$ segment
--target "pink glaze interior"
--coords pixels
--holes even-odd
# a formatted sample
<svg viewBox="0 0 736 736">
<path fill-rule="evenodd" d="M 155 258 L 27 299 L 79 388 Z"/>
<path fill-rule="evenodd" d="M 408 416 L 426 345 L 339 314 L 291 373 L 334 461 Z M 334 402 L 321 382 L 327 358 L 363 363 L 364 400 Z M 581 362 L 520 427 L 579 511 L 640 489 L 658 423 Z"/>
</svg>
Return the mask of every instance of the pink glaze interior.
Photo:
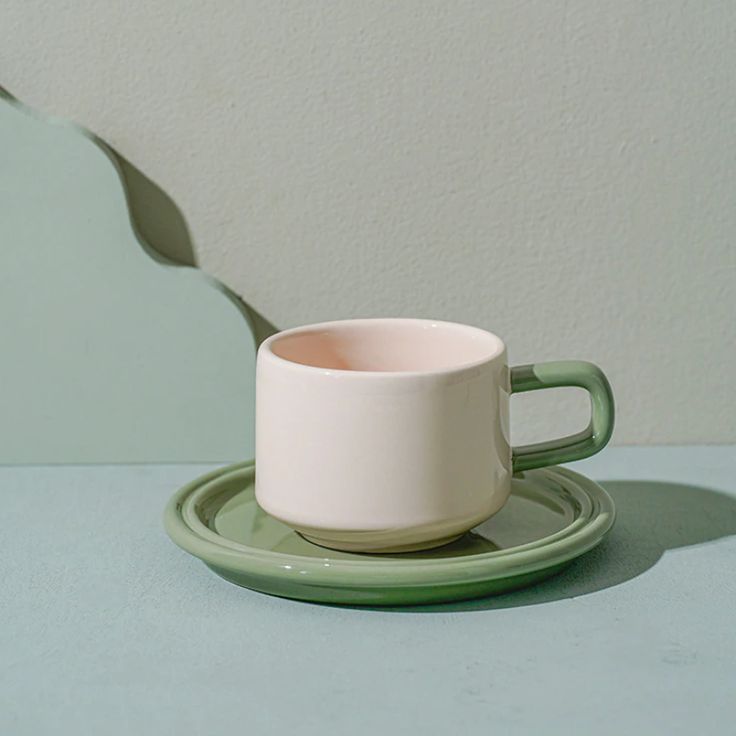
<svg viewBox="0 0 736 736">
<path fill-rule="evenodd" d="M 279 357 L 295 363 L 325 369 L 378 372 L 427 372 L 460 368 L 492 358 L 503 351 L 503 344 L 498 337 L 479 329 L 463 325 L 425 320 L 387 320 L 377 319 L 338 322 L 287 332 L 274 338 L 270 345 L 271 351 Z"/>
</svg>

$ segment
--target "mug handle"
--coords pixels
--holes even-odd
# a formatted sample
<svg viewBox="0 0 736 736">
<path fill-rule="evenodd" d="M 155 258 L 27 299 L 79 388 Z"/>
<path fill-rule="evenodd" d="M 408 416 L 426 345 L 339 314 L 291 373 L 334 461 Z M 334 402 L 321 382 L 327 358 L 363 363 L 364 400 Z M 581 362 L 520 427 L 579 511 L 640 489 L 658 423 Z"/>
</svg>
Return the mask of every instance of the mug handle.
<svg viewBox="0 0 736 736">
<path fill-rule="evenodd" d="M 612 390 L 604 373 L 594 364 L 583 361 L 556 361 L 512 367 L 510 373 L 511 394 L 556 387 L 578 387 L 586 389 L 590 393 L 591 407 L 591 419 L 587 428 L 581 432 L 558 439 L 512 448 L 512 465 L 513 473 L 583 459 L 600 451 L 608 442 L 613 432 L 615 411 Z"/>
</svg>

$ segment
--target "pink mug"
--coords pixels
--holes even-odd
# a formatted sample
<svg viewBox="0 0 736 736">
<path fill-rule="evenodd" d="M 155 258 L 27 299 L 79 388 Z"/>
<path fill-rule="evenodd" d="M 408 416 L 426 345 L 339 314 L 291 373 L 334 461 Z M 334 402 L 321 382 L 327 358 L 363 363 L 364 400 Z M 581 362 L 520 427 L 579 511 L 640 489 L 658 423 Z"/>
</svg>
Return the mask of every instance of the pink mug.
<svg viewBox="0 0 736 736">
<path fill-rule="evenodd" d="M 594 364 L 578 361 L 541 363 L 508 369 L 505 342 L 490 332 L 461 324 L 419 319 L 357 319 L 304 326 L 278 333 L 265 340 L 258 351 L 256 406 L 256 498 L 263 509 L 317 544 L 332 548 L 366 552 L 395 552 L 416 550 L 446 544 L 499 511 L 510 494 L 512 473 L 583 458 L 602 450 L 611 436 L 614 419 L 613 397 L 606 377 Z M 512 449 L 509 443 L 509 398 L 511 393 L 561 386 L 578 386 L 589 390 L 591 401 L 591 423 L 586 430 L 570 437 Z"/>
</svg>

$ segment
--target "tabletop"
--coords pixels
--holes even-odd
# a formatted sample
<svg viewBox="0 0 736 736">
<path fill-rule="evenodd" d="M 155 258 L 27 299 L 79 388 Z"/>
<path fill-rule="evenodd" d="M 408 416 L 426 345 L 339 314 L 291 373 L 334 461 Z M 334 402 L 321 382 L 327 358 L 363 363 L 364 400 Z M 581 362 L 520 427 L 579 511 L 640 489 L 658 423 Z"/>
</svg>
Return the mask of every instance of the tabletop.
<svg viewBox="0 0 736 736">
<path fill-rule="evenodd" d="M 4 584 L 0 599 L 0 734 L 29 734 L 251 734 L 406 733 L 597 734 L 681 734 L 731 732 L 736 714 L 736 504 L 735 447 L 663 447 L 659 448 L 612 448 L 572 467 L 603 483 L 617 504 L 618 522 L 605 542 L 552 580 L 511 594 L 451 604 L 400 609 L 371 609 L 318 605 L 272 597 L 227 584 L 168 540 L 160 523 L 164 504 L 177 488 L 214 465 L 166 465 L 0 467 L 0 488 L 4 508 L 0 538 Z"/>
</svg>

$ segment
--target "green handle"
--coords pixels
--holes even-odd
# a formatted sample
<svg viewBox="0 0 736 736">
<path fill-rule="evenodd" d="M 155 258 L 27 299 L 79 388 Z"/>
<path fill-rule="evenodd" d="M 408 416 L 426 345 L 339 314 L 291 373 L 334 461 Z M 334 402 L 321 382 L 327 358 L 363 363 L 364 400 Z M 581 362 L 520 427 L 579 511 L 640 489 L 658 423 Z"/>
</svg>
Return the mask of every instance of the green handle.
<svg viewBox="0 0 736 736">
<path fill-rule="evenodd" d="M 582 361 L 557 361 L 551 362 L 518 366 L 511 369 L 511 393 L 518 393 L 556 387 L 580 387 L 589 391 L 591 402 L 591 419 L 587 428 L 582 432 L 559 439 L 513 448 L 512 453 L 512 465 L 514 473 L 536 468 L 583 459 L 600 451 L 608 442 L 612 434 L 614 425 L 614 400 L 610 385 L 605 375 L 595 364 Z"/>
</svg>

